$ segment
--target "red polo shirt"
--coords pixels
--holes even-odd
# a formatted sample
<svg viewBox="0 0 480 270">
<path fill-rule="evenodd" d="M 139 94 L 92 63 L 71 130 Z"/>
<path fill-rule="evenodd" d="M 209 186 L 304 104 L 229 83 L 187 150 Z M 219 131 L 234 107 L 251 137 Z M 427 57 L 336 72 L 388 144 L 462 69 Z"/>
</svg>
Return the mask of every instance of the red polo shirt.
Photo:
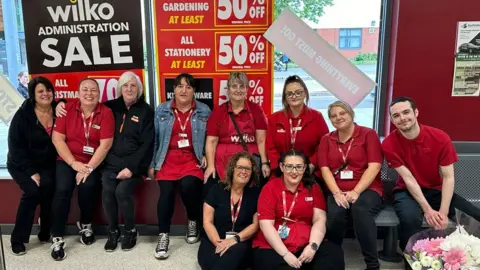
<svg viewBox="0 0 480 270">
<path fill-rule="evenodd" d="M 456 152 L 450 137 L 442 130 L 432 127 L 424 125 L 420 125 L 420 132 L 416 139 L 410 140 L 404 137 L 398 130 L 394 130 L 382 143 L 382 148 L 388 164 L 391 168 L 397 168 L 403 165 L 409 169 L 419 185 L 423 188 L 428 188 L 441 190 L 443 181 L 439 171 L 439 166 L 447 166 L 459 161 Z M 406 186 L 402 178 L 399 175 L 395 189 L 406 189 Z"/>
<path fill-rule="evenodd" d="M 207 123 L 207 136 L 215 136 L 219 138 L 215 154 L 215 168 L 220 178 L 224 179 L 228 163 L 231 157 L 236 153 L 246 151 L 242 145 L 240 138 L 230 117 L 228 112 L 232 112 L 231 103 L 227 102 L 214 109 L 211 114 Z M 258 153 L 257 143 L 255 134 L 257 130 L 267 130 L 267 125 L 266 118 L 261 107 L 257 104 L 247 100 L 246 99 L 244 108 L 237 114 L 233 114 L 238 127 L 243 136 L 250 154 Z"/>
<path fill-rule="evenodd" d="M 289 236 L 283 241 L 288 250 L 293 253 L 304 247 L 309 243 L 310 233 L 312 226 L 313 208 L 317 208 L 326 211 L 326 204 L 323 194 L 320 189 L 319 185 L 315 183 L 312 187 L 311 192 L 300 183 L 297 189 L 298 194 L 293 209 L 289 218 L 297 222 L 286 222 L 290 230 Z M 272 177 L 263 188 L 260 194 L 258 202 L 258 216 L 259 220 L 274 220 L 274 226 L 276 230 L 284 221 L 282 218 L 284 215 L 282 193 L 284 190 L 286 194 L 286 211 L 288 211 L 296 194 L 286 188 L 282 179 L 277 177 Z M 268 243 L 263 233 L 260 229 L 253 240 L 253 247 L 266 248 L 270 249 L 272 248 Z"/>
<path fill-rule="evenodd" d="M 176 114 L 174 112 L 175 120 L 172 129 L 170 141 L 164 162 L 160 170 L 156 174 L 156 180 L 179 180 L 184 177 L 189 175 L 199 178 L 203 178 L 203 172 L 194 151 L 192 140 L 191 115 L 195 109 L 195 102 L 192 102 L 191 110 L 184 113 L 177 111 L 179 117 L 183 126 L 185 124 L 185 132 L 190 146 L 180 148 L 178 142 L 184 138 L 179 135 L 183 132 L 179 121 Z M 176 108 L 175 100 L 172 103 L 172 111 Z"/>
<path fill-rule="evenodd" d="M 231 122 L 229 114 L 232 110 L 230 102 L 228 102 L 228 111 L 227 108 L 227 102 L 215 108 L 212 112 L 207 123 L 207 136 L 215 136 L 221 138 L 229 137 L 233 130 L 229 129 L 229 124 Z M 234 114 L 234 118 L 238 123 L 253 121 L 254 127 L 258 130 L 267 130 L 267 121 L 264 113 L 261 107 L 256 103 L 246 100 L 245 105 L 241 112 L 238 114 Z M 249 134 L 249 136 L 255 136 L 254 132 L 253 134 Z"/>
<path fill-rule="evenodd" d="M 318 155 L 319 167 L 328 167 L 332 173 L 334 172 L 344 164 L 343 157 L 338 148 L 340 148 L 345 156 L 351 143 L 351 147 L 346 158 L 348 165 L 344 170 L 351 170 L 353 173 L 353 179 L 340 179 L 340 172 L 335 178 L 338 187 L 344 192 L 353 190 L 360 180 L 363 174 L 368 167 L 368 163 L 383 163 L 383 156 L 380 143 L 379 138 L 375 130 L 355 124 L 354 132 L 351 138 L 344 143 L 339 142 L 338 135 L 338 131 L 334 131 L 324 136 L 321 141 L 319 148 Z M 376 191 L 381 197 L 383 194 L 383 185 L 381 181 L 381 175 L 379 172 L 369 187 L 369 189 Z"/>
<path fill-rule="evenodd" d="M 278 161 L 281 154 L 291 149 L 292 149 L 291 138 L 295 131 L 291 131 L 290 120 L 291 118 L 293 128 L 297 130 L 294 148 L 302 152 L 309 157 L 311 163 L 317 166 L 317 149 L 322 137 L 330 131 L 322 115 L 319 111 L 304 106 L 299 116 L 294 118 L 290 110 L 285 111 L 283 110 L 276 112 L 269 117 L 266 144 L 268 157 L 271 163 L 272 170 L 278 167 Z"/>
<path fill-rule="evenodd" d="M 84 163 L 88 163 L 93 155 L 85 154 L 83 152 L 83 147 L 87 145 L 87 141 L 85 135 L 85 131 L 81 108 L 80 107 L 80 100 L 77 100 L 67 103 L 66 107 L 67 115 L 61 118 L 57 118 L 55 122 L 54 131 L 62 134 L 66 136 L 65 141 L 70 151 L 76 160 Z M 96 107 L 93 113 L 93 118 L 88 141 L 90 146 L 96 150 L 100 144 L 100 140 L 105 139 L 113 138 L 115 129 L 115 120 L 112 112 L 108 107 L 103 104 L 99 103 Z M 87 129 L 91 120 L 92 114 L 86 119 Z M 57 160 L 62 160 L 60 156 L 58 156 Z"/>
</svg>

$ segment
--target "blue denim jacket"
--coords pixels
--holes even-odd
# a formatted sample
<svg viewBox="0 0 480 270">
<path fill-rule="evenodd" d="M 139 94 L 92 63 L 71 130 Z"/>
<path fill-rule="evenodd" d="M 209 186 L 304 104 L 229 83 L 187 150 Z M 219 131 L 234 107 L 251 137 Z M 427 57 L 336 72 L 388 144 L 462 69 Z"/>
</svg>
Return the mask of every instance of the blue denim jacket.
<svg viewBox="0 0 480 270">
<path fill-rule="evenodd" d="M 175 116 L 172 110 L 172 100 L 160 104 L 156 109 L 154 121 L 155 130 L 154 153 L 150 168 L 155 168 L 156 171 L 160 169 L 165 160 L 171 137 Z M 205 104 L 194 99 L 195 107 L 191 117 L 192 137 L 192 141 L 195 154 L 199 162 L 201 162 L 204 155 L 207 122 L 211 112 L 210 108 Z"/>
</svg>

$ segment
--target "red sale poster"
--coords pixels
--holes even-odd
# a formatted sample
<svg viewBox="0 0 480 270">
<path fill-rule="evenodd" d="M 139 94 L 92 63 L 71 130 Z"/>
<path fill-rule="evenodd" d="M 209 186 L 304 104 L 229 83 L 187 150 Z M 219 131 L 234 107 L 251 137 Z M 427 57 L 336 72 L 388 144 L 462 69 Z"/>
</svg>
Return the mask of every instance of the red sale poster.
<svg viewBox="0 0 480 270">
<path fill-rule="evenodd" d="M 273 93 L 273 46 L 262 36 L 272 23 L 273 19 L 273 1 L 259 0 L 208 0 L 202 1 L 188 0 L 154 0 L 154 6 L 156 55 L 159 93 L 161 102 L 171 99 L 173 95 L 173 80 L 179 73 L 191 73 L 197 80 L 196 98 L 212 107 L 220 105 L 228 100 L 226 88 L 229 73 L 235 71 L 242 71 L 247 73 L 248 79 L 248 99 L 261 105 L 267 115 L 271 114 L 273 109 L 272 97 Z"/>
</svg>

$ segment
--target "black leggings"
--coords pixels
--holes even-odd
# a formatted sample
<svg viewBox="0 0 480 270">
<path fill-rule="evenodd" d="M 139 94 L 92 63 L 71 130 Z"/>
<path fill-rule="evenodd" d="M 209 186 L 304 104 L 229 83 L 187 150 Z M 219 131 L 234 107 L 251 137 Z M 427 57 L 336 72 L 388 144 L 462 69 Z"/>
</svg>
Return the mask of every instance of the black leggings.
<svg viewBox="0 0 480 270">
<path fill-rule="evenodd" d="M 179 184 L 180 188 L 180 194 L 186 209 L 188 219 L 194 221 L 200 221 L 202 205 L 202 194 L 203 180 L 193 176 L 186 176 L 177 181 L 158 180 L 158 182 L 160 189 L 160 195 L 157 206 L 157 210 L 159 226 L 159 233 L 169 233 L 170 231 L 171 220 L 174 212 L 176 190 L 175 189 Z"/>
<path fill-rule="evenodd" d="M 251 241 L 247 241 L 238 243 L 234 245 L 227 250 L 223 256 L 219 256 L 219 254 L 215 254 L 216 247 L 210 242 L 208 238 L 203 238 L 203 239 L 198 250 L 198 262 L 202 270 L 217 270 L 232 269 L 230 270 L 245 269 L 250 265 L 252 258 L 252 254 Z"/>
<path fill-rule="evenodd" d="M 309 263 L 302 265 L 300 269 L 317 270 L 344 270 L 345 268 L 344 257 L 342 248 L 338 245 L 325 241 L 322 242 L 314 256 L 313 260 Z M 265 249 L 255 248 L 253 258 L 254 270 L 290 270 L 295 269 L 289 265 L 274 249 Z M 301 249 L 293 255 L 299 258 L 304 249 Z"/>
<path fill-rule="evenodd" d="M 70 209 L 71 200 L 75 187 L 78 187 L 78 202 L 81 214 L 80 221 L 83 224 L 90 224 L 92 221 L 95 208 L 97 206 L 98 194 L 101 188 L 101 173 L 96 169 L 91 173 L 90 173 L 85 182 L 77 186 L 75 176 L 78 173 L 63 161 L 57 161 L 56 168 L 56 180 L 55 193 L 52 206 L 52 237 L 64 237 L 65 227 L 67 222 Z"/>
<path fill-rule="evenodd" d="M 11 236 L 11 243 L 28 243 L 34 221 L 35 211 L 38 205 L 40 205 L 41 232 L 44 233 L 49 234 L 51 229 L 51 211 L 55 180 L 55 165 L 53 164 L 50 166 L 46 166 L 39 171 L 40 179 L 40 186 L 38 186 L 26 172 L 15 169 L 9 169 L 8 171 L 23 192 L 18 209 L 14 229 Z"/>
</svg>

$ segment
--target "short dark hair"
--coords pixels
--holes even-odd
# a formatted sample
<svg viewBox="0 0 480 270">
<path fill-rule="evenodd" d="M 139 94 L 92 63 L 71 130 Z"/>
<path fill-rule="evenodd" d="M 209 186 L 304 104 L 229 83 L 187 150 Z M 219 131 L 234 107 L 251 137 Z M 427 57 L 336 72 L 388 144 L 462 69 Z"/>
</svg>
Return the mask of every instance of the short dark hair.
<svg viewBox="0 0 480 270">
<path fill-rule="evenodd" d="M 309 92 L 307 87 L 304 81 L 297 75 L 293 75 L 288 77 L 287 77 L 284 83 L 282 95 L 282 103 L 285 110 L 289 109 L 288 108 L 288 106 L 286 94 L 286 88 L 289 84 L 294 83 L 299 83 L 304 89 L 306 96 L 306 102 L 308 105 L 309 99 Z"/>
<path fill-rule="evenodd" d="M 30 80 L 28 84 L 28 92 L 30 103 L 31 101 L 34 105 L 35 103 L 35 89 L 38 84 L 43 84 L 46 88 L 48 90 L 52 91 L 53 95 L 54 93 L 54 87 L 50 80 L 44 77 L 40 76 L 36 77 L 35 77 Z"/>
<path fill-rule="evenodd" d="M 282 154 L 279 159 L 278 162 L 278 166 L 276 171 L 276 175 L 279 177 L 283 176 L 280 166 L 281 168 L 280 163 L 284 163 L 286 158 L 292 156 L 297 156 L 302 158 L 306 168 L 303 175 L 302 180 L 303 185 L 311 192 L 312 186 L 317 183 L 316 182 L 313 176 L 314 175 L 311 175 L 309 166 L 310 162 L 308 157 L 302 152 L 294 149 L 290 149 Z"/>
<path fill-rule="evenodd" d="M 173 86 L 174 86 L 174 88 L 181 84 L 182 79 L 185 79 L 186 83 L 190 86 L 195 90 L 196 89 L 195 80 L 193 76 L 191 74 L 187 73 L 181 73 L 175 78 Z"/>
<path fill-rule="evenodd" d="M 17 75 L 18 80 L 20 77 L 21 77 L 26 73 L 28 72 L 24 71 L 20 71 Z"/>
<path fill-rule="evenodd" d="M 400 96 L 393 99 L 392 100 L 389 107 L 390 108 L 394 105 L 401 102 L 409 102 L 413 110 L 417 109 L 417 106 L 415 102 L 409 97 L 404 96 Z"/>
</svg>

